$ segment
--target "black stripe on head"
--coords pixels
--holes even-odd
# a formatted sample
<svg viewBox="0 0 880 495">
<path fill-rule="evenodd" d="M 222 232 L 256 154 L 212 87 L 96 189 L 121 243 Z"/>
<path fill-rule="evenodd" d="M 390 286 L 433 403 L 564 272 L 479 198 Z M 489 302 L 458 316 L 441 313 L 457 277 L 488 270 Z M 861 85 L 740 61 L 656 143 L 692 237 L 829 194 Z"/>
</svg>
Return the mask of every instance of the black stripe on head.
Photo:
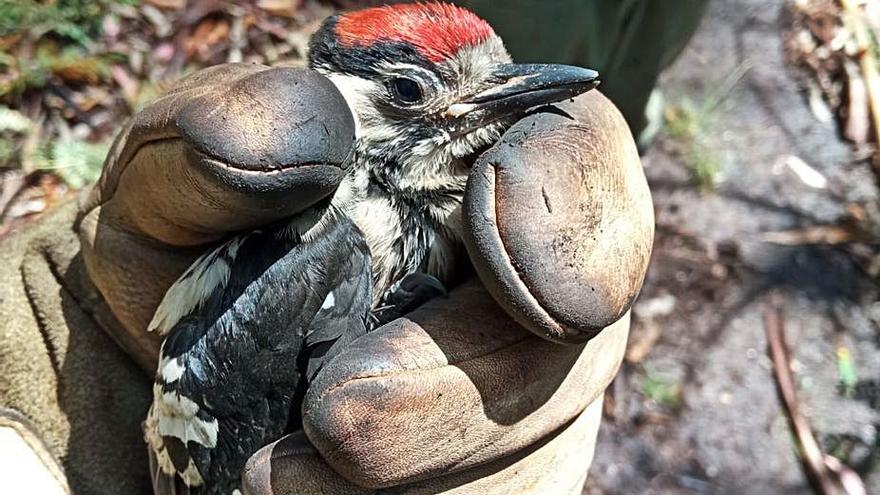
<svg viewBox="0 0 880 495">
<path fill-rule="evenodd" d="M 309 45 L 309 67 L 314 68 L 324 68 L 336 72 L 348 74 L 366 78 L 372 78 L 379 74 L 377 67 L 386 62 L 412 64 L 432 70 L 436 70 L 436 65 L 419 53 L 415 47 L 402 42 L 383 41 L 374 43 L 369 46 L 342 46 L 334 32 L 339 15 L 327 19 L 316 33 L 311 37 Z"/>
</svg>

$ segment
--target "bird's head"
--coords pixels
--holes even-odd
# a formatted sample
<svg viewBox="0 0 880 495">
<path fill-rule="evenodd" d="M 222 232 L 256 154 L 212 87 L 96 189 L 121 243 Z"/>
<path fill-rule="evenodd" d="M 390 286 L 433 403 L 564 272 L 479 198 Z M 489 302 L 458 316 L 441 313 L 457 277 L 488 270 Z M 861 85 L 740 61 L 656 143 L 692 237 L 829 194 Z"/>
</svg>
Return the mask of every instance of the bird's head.
<svg viewBox="0 0 880 495">
<path fill-rule="evenodd" d="M 329 17 L 310 42 L 309 65 L 333 81 L 346 99 L 356 119 L 358 150 L 382 165 L 384 177 L 402 187 L 416 187 L 429 183 L 442 187 L 468 171 L 454 170 L 462 158 L 497 140 L 504 128 L 530 108 L 567 99 L 595 87 L 598 83 L 596 71 L 565 65 L 513 64 L 502 42 L 487 22 L 465 9 L 444 3 L 393 4 Z"/>
</svg>

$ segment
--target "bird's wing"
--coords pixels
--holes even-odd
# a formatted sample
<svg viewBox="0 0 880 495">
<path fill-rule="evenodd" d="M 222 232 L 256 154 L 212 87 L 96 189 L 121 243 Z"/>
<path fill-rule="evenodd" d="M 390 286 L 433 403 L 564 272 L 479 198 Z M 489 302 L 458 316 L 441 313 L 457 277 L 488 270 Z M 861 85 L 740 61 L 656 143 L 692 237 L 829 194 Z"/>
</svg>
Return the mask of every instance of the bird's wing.
<svg viewBox="0 0 880 495">
<path fill-rule="evenodd" d="M 228 272 L 198 304 L 191 304 L 190 313 L 179 318 L 163 343 L 151 409 L 145 424 L 145 433 L 154 461 L 154 489 L 158 495 L 185 493 L 181 488 L 202 486 L 203 476 L 213 484 L 218 477 L 235 478 L 248 457 L 267 442 L 280 437 L 286 425 L 295 393 L 300 386 L 301 352 L 306 342 L 325 356 L 335 342 L 346 341 L 364 333 L 364 322 L 372 302 L 369 254 L 362 236 L 352 222 L 343 217 L 310 242 L 291 241 L 280 231 L 270 229 L 250 235 L 226 249 L 207 254 L 216 263 L 226 264 Z M 190 277 L 212 269 L 209 263 L 199 259 L 201 270 Z M 175 484 L 165 478 L 176 478 Z M 188 293 L 201 294 L 199 289 Z"/>
<path fill-rule="evenodd" d="M 341 218 L 340 222 L 339 235 L 344 236 L 354 243 L 355 249 L 344 252 L 336 252 L 331 265 L 339 268 L 330 276 L 333 280 L 332 289 L 326 295 L 319 310 L 306 333 L 306 349 L 308 361 L 306 367 L 306 376 L 309 381 L 324 364 L 350 342 L 367 332 L 367 321 L 372 303 L 372 278 L 370 254 L 361 232 L 349 218 Z"/>
<path fill-rule="evenodd" d="M 378 305 L 372 312 L 373 319 L 375 326 L 381 326 L 405 315 L 432 299 L 439 297 L 446 296 L 447 290 L 439 279 L 429 274 L 421 272 L 414 272 L 407 275 L 389 288 L 382 296 Z"/>
<path fill-rule="evenodd" d="M 144 425 L 145 435 L 152 461 L 155 494 L 199 493 L 218 443 L 220 420 L 229 416 L 234 408 L 229 399 L 249 396 L 246 389 L 252 385 L 258 386 L 266 381 L 251 378 L 250 363 L 260 363 L 259 354 L 266 347 L 255 340 L 260 335 L 246 331 L 254 302 L 273 307 L 283 306 L 271 299 L 272 290 L 255 296 L 252 292 L 261 290 L 260 278 L 271 277 L 274 264 L 289 250 L 291 243 L 273 237 L 271 232 L 253 232 L 233 238 L 198 259 L 169 290 L 156 313 L 157 329 L 169 334 L 162 346 L 154 387 L 154 399 Z M 290 310 L 280 314 L 289 318 L 303 312 L 306 297 L 293 298 L 282 305 Z M 260 373 L 260 365 L 254 365 L 254 372 Z M 252 394 L 259 398 L 260 389 Z M 272 278 L 263 285 L 272 285 Z"/>
</svg>

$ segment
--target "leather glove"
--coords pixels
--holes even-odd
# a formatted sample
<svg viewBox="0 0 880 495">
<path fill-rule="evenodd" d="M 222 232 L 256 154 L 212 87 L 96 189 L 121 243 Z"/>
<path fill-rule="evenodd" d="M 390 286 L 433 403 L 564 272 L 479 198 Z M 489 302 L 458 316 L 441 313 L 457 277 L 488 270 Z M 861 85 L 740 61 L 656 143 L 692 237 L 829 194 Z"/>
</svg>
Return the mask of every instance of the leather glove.
<svg viewBox="0 0 880 495">
<path fill-rule="evenodd" d="M 518 123 L 475 165 L 463 211 L 469 251 L 486 289 L 476 280 L 359 340 L 329 363 L 313 384 L 303 406 L 304 430 L 258 451 L 246 468 L 244 489 L 250 493 L 342 493 L 386 487 L 402 492 L 535 493 L 579 491 L 591 457 L 600 415 L 600 396 L 618 367 L 625 346 L 629 305 L 640 287 L 650 252 L 653 223 L 650 199 L 632 139 L 620 115 L 602 95 L 593 91 L 551 112 L 539 112 Z M 308 71 L 247 65 L 225 65 L 194 74 L 137 116 L 122 131 L 106 163 L 102 179 L 81 203 L 76 228 L 87 273 L 118 322 L 103 327 L 147 372 L 154 370 L 159 342 L 144 330 L 165 290 L 199 254 L 230 232 L 247 229 L 296 213 L 334 191 L 354 132 L 341 97 L 327 81 Z M 119 411 L 120 415 L 142 417 L 144 410 Z"/>
</svg>

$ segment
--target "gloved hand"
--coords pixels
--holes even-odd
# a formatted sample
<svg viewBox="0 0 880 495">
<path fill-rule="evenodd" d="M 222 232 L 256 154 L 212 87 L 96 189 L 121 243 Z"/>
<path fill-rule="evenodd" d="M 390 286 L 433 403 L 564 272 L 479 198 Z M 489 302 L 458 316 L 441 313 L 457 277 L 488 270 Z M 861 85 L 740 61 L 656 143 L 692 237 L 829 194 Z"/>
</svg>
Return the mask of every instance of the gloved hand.
<svg viewBox="0 0 880 495">
<path fill-rule="evenodd" d="M 631 136 L 619 113 L 595 90 L 549 112 L 538 112 L 518 123 L 476 163 L 463 209 L 469 252 L 485 287 L 475 280 L 359 340 L 331 361 L 312 384 L 303 406 L 304 430 L 265 447 L 248 462 L 243 487 L 247 493 L 350 493 L 388 486 L 407 493 L 578 493 L 591 458 L 601 412 L 601 395 L 622 359 L 628 327 L 628 308 L 641 285 L 650 252 L 653 222 L 650 198 Z M 85 399 L 41 409 L 16 398 L 27 389 L 14 374 L 0 382 L 0 399 L 25 413 L 46 436 L 49 450 L 61 460 L 73 489 L 96 493 L 139 493 L 149 488 L 143 444 L 132 439 L 149 397 L 149 379 L 135 374 L 95 327 L 105 331 L 147 374 L 154 371 L 159 341 L 144 330 L 165 290 L 200 253 L 230 232 L 256 227 L 302 210 L 334 190 L 354 132 L 340 96 L 329 83 L 310 71 L 228 64 L 192 75 L 126 125 L 107 161 L 101 181 L 80 204 L 74 227 L 82 252 L 70 254 L 71 242 L 65 231 L 54 239 L 39 228 L 4 247 L 25 250 L 38 246 L 60 288 L 75 297 L 41 300 L 23 287 L 35 316 L 23 319 L 25 327 L 49 320 L 48 355 L 43 389 L 61 383 L 82 388 Z M 75 369 L 56 364 L 55 341 L 88 334 L 77 355 L 103 358 L 102 367 L 85 362 Z M 8 370 L 17 359 L 11 346 L 0 347 L 0 365 Z M 14 341 L 31 342 L 48 333 L 41 327 Z M 61 212 L 48 221 L 63 225 L 71 216 Z M 52 242 L 66 245 L 56 257 Z M 3 335 L 17 335 L 7 324 Z"/>
</svg>

